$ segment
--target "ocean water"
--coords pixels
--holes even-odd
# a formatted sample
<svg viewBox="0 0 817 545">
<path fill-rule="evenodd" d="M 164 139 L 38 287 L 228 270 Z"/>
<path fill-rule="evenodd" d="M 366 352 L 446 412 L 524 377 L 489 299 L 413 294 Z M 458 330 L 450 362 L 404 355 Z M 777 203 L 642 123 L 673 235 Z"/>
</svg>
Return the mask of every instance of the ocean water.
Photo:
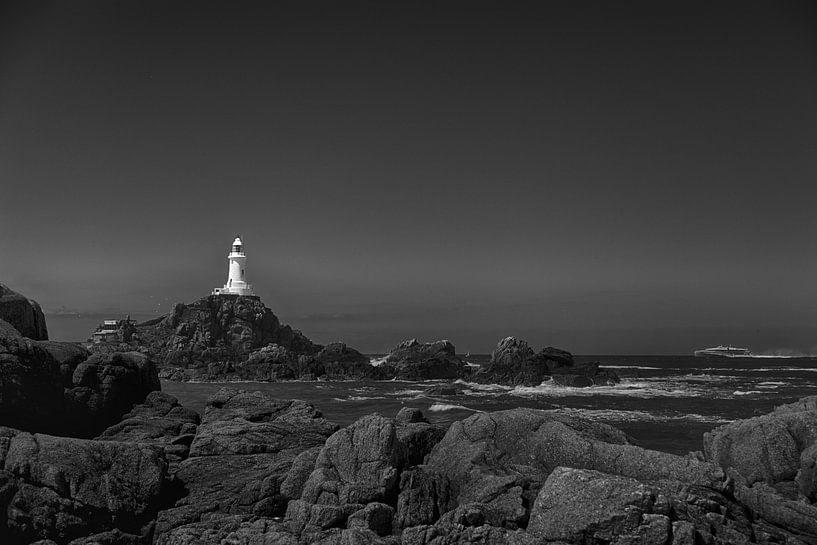
<svg viewBox="0 0 817 545">
<path fill-rule="evenodd" d="M 578 362 L 597 360 L 623 378 L 619 385 L 587 388 L 568 388 L 545 383 L 534 387 L 513 387 L 475 384 L 459 381 L 467 389 L 459 396 L 435 396 L 424 393 L 429 387 L 449 381 L 372 381 L 263 383 L 253 382 L 231 383 L 162 383 L 163 390 L 179 398 L 182 403 L 203 413 L 207 397 L 225 385 L 252 391 L 259 390 L 274 397 L 302 399 L 318 407 L 328 419 L 346 426 L 367 413 L 378 412 L 386 416 L 394 416 L 401 407 L 419 407 L 431 421 L 448 425 L 480 411 L 492 411 L 520 407 L 543 409 L 566 409 L 591 419 L 616 426 L 632 436 L 643 447 L 681 454 L 702 449 L 702 433 L 725 423 L 766 413 L 776 405 L 792 402 L 807 395 L 817 395 L 817 360 L 770 358 L 713 362 L 689 356 L 576 356 Z M 480 364 L 489 360 L 485 354 L 467 357 L 469 363 Z"/>
</svg>

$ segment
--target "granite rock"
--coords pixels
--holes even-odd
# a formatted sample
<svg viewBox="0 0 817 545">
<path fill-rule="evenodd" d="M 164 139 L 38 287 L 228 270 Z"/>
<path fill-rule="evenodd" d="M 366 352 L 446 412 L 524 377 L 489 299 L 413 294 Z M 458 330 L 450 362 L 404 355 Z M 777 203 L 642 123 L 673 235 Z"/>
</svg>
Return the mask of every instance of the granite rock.
<svg viewBox="0 0 817 545">
<path fill-rule="evenodd" d="M 40 306 L 37 302 L 32 300 L 0 283 L 0 319 L 8 323 L 18 331 L 22 336 L 35 340 L 48 340 L 48 333 L 45 318 Z"/>
</svg>

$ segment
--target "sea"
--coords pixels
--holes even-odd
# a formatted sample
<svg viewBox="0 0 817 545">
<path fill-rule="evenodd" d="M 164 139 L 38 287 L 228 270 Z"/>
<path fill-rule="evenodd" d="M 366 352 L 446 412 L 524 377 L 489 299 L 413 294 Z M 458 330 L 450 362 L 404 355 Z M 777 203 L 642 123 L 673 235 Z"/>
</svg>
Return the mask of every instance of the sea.
<svg viewBox="0 0 817 545">
<path fill-rule="evenodd" d="M 709 360 L 688 356 L 603 356 L 573 356 L 577 362 L 600 361 L 603 368 L 613 369 L 622 379 L 618 385 L 583 388 L 563 387 L 546 382 L 532 387 L 514 387 L 457 381 L 465 387 L 460 395 L 436 396 L 425 393 L 430 387 L 447 381 L 394 381 L 192 383 L 162 382 L 162 390 L 177 397 L 185 405 L 203 413 L 208 397 L 223 386 L 265 393 L 273 397 L 304 400 L 316 406 L 327 419 L 345 426 L 372 412 L 392 417 L 403 407 L 419 407 L 430 421 L 446 426 L 482 411 L 494 411 L 523 407 L 547 410 L 559 409 L 619 428 L 630 435 L 636 444 L 646 448 L 681 454 L 703 450 L 702 434 L 718 426 L 769 412 L 773 407 L 817 393 L 817 359 L 768 358 Z M 468 355 L 467 362 L 476 365 L 486 364 L 490 355 Z"/>
</svg>

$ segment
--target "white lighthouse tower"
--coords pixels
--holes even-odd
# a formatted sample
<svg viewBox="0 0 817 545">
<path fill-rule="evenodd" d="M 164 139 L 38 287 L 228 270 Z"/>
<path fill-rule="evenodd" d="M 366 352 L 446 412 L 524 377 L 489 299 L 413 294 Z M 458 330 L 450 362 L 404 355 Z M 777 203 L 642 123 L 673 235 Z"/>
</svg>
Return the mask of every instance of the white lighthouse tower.
<svg viewBox="0 0 817 545">
<path fill-rule="evenodd" d="M 247 296 L 254 296 L 252 286 L 246 282 L 245 267 L 247 258 L 243 249 L 243 243 L 239 234 L 233 242 L 228 258 L 229 262 L 228 282 L 221 288 L 215 288 L 212 293 L 215 295 L 227 294 Z"/>
</svg>

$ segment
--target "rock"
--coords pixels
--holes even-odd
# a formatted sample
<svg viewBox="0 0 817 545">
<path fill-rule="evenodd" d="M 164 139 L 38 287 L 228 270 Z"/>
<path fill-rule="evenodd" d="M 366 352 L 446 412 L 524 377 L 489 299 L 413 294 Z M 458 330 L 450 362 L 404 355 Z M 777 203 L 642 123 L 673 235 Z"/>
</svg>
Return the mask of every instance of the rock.
<svg viewBox="0 0 817 545">
<path fill-rule="evenodd" d="M 274 399 L 260 393 L 222 388 L 208 400 L 206 410 L 190 449 L 190 457 L 180 463 L 174 476 L 179 486 L 187 492 L 173 507 L 159 513 L 156 529 L 157 543 L 199 543 L 185 540 L 194 535 L 208 535 L 204 542 L 226 534 L 207 525 L 208 521 L 221 517 L 271 517 L 283 515 L 289 500 L 300 497 L 304 482 L 312 471 L 317 453 L 328 437 L 338 429 L 337 425 L 327 422 L 315 408 L 301 401 Z"/>
<path fill-rule="evenodd" d="M 713 465 L 692 459 L 632 446 L 624 434 L 612 427 L 559 411 L 520 409 L 477 414 L 452 425 L 427 458 L 425 469 L 436 474 L 446 475 L 451 481 L 453 497 L 458 505 L 469 503 L 484 503 L 491 507 L 492 502 L 499 501 L 506 505 L 531 505 L 544 480 L 558 466 L 597 470 L 616 475 L 649 480 L 672 479 L 699 485 L 718 487 L 723 483 L 723 472 Z M 524 524 L 525 515 L 506 519 L 505 524 L 514 527 Z"/>
<path fill-rule="evenodd" d="M 771 487 L 759 481 L 750 487 L 740 484 L 735 487 L 735 497 L 753 513 L 754 517 L 765 522 L 764 529 L 779 539 L 784 540 L 791 537 L 795 537 L 805 543 L 817 543 L 817 507 L 804 502 L 788 500 L 784 499 Z"/>
<path fill-rule="evenodd" d="M 402 407 L 396 416 L 395 421 L 399 424 L 428 423 L 429 422 L 420 409 L 411 407 Z"/>
<path fill-rule="evenodd" d="M 609 475 L 601 472 L 560 467 L 553 470 L 537 496 L 531 512 L 528 532 L 547 541 L 561 541 L 578 543 L 611 542 L 618 534 L 630 535 L 638 533 L 644 515 L 652 512 L 659 491 L 634 479 Z M 666 524 L 662 525 L 664 533 L 648 543 L 666 543 L 669 539 L 669 522 L 666 518 Z"/>
<path fill-rule="evenodd" d="M 96 354 L 75 367 L 72 377 L 72 387 L 65 389 L 64 396 L 70 412 L 76 415 L 77 421 L 75 427 L 79 436 L 93 436 L 116 421 L 136 404 L 142 402 L 150 392 L 161 389 L 154 363 L 146 355 L 136 352 Z"/>
<path fill-rule="evenodd" d="M 0 321 L 0 419 L 4 424 L 27 431 L 83 437 L 93 437 L 117 421 L 137 403 L 143 401 L 149 392 L 160 388 L 155 366 L 145 355 L 137 353 L 117 353 L 88 356 L 88 352 L 75 344 L 46 341 L 33 341 L 23 337 L 6 323 Z"/>
<path fill-rule="evenodd" d="M 201 417 L 195 411 L 182 407 L 176 398 L 157 390 L 147 395 L 144 403 L 136 406 L 124 416 L 122 421 L 104 430 L 97 438 L 99 440 L 153 444 L 162 448 L 165 452 L 166 457 L 173 465 L 188 457 L 190 445 L 195 435 Z"/>
<path fill-rule="evenodd" d="M 11 542 L 31 542 L 37 539 L 51 539 L 60 543 L 94 534 L 118 530 L 123 534 L 142 536 L 142 541 L 149 531 L 151 522 L 165 497 L 166 464 L 161 449 L 142 444 L 96 441 L 27 433 L 0 427 L 0 474 L 4 475 L 3 494 L 9 497 L 6 522 Z"/>
<path fill-rule="evenodd" d="M 810 476 L 814 464 L 813 450 L 806 452 L 817 441 L 817 410 L 812 409 L 809 401 L 779 408 L 769 414 L 724 425 L 704 434 L 704 450 L 706 458 L 726 469 L 731 468 L 739 473 L 745 480 L 747 485 L 762 482 L 772 485 L 786 481 L 794 481 L 801 471 L 802 493 L 806 496 L 814 496 L 814 485 Z"/>
<path fill-rule="evenodd" d="M 280 491 L 281 495 L 289 500 L 300 498 L 305 484 L 311 474 L 321 448 L 320 446 L 316 446 L 302 452 L 296 456 L 290 468 L 287 472 L 280 486 Z"/>
<path fill-rule="evenodd" d="M 338 431 L 329 438 L 319 454 L 313 471 L 304 486 L 301 498 L 288 504 L 286 520 L 291 531 L 297 534 L 310 529 L 344 528 L 349 515 L 363 508 L 367 503 L 377 502 L 394 505 L 398 492 L 400 470 L 405 466 L 407 456 L 402 443 L 398 440 L 396 427 L 393 421 L 376 414 L 363 417 L 351 425 Z"/>
<path fill-rule="evenodd" d="M 407 457 L 405 462 L 408 466 L 422 464 L 425 458 L 436 444 L 441 440 L 445 433 L 445 428 L 430 424 L 423 414 L 419 409 L 404 407 L 399 412 L 395 420 L 397 427 L 397 438 L 402 444 Z"/>
<path fill-rule="evenodd" d="M 400 489 L 394 523 L 396 530 L 415 526 L 432 524 L 438 520 L 440 516 L 451 508 L 452 500 L 449 480 L 446 476 L 432 473 L 421 468 L 404 471 L 401 476 Z"/>
<path fill-rule="evenodd" d="M 470 369 L 462 359 L 456 356 L 454 345 L 449 340 L 444 340 L 427 343 L 419 343 L 415 338 L 399 344 L 391 350 L 385 360 L 385 365 L 394 368 L 396 378 L 403 380 L 420 380 L 453 379 L 470 375 Z"/>
<path fill-rule="evenodd" d="M 575 364 L 572 355 L 568 352 L 548 346 L 537 353 L 524 341 L 509 336 L 499 342 L 492 354 L 489 363 L 478 370 L 472 379 L 478 382 L 511 385 L 535 386 L 551 378 L 557 385 L 580 387 L 618 382 L 618 378 L 613 372 L 600 370 L 598 362 Z"/>
<path fill-rule="evenodd" d="M 449 396 L 462 395 L 467 388 L 467 386 L 460 384 L 444 384 L 442 385 L 437 385 L 429 387 L 424 391 L 424 395 L 429 396 Z"/>
<path fill-rule="evenodd" d="M 349 516 L 348 523 L 348 529 L 361 528 L 373 531 L 381 536 L 391 533 L 392 520 L 394 515 L 395 510 L 391 506 L 377 502 L 373 502 Z"/>
<path fill-rule="evenodd" d="M 204 416 L 190 450 L 190 456 L 209 456 L 214 455 L 271 453 L 295 449 L 299 452 L 322 443 L 339 427 L 323 419 L 322 414 L 311 405 L 302 401 L 273 399 L 259 392 L 251 392 L 222 388 L 208 402 Z"/>
<path fill-rule="evenodd" d="M 14 291 L 5 285 L 0 283 L 0 319 L 8 323 L 18 331 L 22 336 L 35 340 L 48 340 L 48 333 L 45 318 L 40 306 L 37 302 L 27 298 L 21 294 Z"/>
<path fill-rule="evenodd" d="M 755 532 L 744 508 L 725 495 L 706 487 L 693 486 L 673 480 L 647 481 L 629 477 L 616 476 L 597 471 L 559 467 L 550 474 L 534 502 L 527 530 L 533 536 L 547 542 L 557 541 L 571 543 L 606 543 L 622 545 L 669 543 L 683 544 L 712 543 L 734 544 L 754 542 Z"/>
</svg>

